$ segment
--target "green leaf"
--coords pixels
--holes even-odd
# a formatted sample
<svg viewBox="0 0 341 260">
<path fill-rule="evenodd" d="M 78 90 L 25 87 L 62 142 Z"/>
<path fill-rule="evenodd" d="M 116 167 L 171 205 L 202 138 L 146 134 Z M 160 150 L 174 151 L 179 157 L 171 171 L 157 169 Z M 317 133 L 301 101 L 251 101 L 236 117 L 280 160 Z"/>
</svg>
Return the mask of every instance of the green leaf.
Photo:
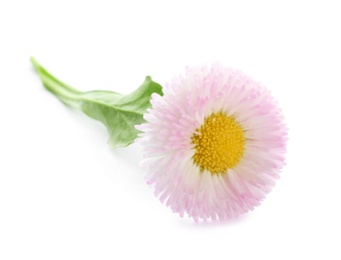
<svg viewBox="0 0 341 260">
<path fill-rule="evenodd" d="M 139 131 L 134 126 L 140 124 L 144 121 L 143 116 L 147 109 L 151 107 L 150 102 L 150 98 L 153 93 L 157 93 L 163 95 L 161 85 L 153 81 L 151 77 L 147 76 L 141 86 L 133 92 L 127 95 L 123 95 L 115 92 L 107 91 L 96 91 L 82 92 L 67 85 L 52 75 L 33 58 L 30 59 L 32 63 L 39 75 L 45 88 L 51 92 L 67 105 L 77 108 L 81 110 L 90 117 L 101 122 L 107 127 L 109 135 L 109 143 L 111 147 L 115 148 L 129 145 L 135 140 Z"/>
</svg>

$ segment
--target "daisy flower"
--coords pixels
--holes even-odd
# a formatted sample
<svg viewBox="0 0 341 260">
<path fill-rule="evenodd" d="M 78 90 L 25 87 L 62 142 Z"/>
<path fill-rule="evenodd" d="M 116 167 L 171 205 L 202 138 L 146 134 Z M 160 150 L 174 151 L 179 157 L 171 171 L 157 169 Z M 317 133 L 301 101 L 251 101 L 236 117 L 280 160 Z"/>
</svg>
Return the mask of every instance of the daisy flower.
<svg viewBox="0 0 341 260">
<path fill-rule="evenodd" d="M 175 212 L 179 213 L 181 217 L 186 214 L 196 221 L 221 220 L 236 217 L 253 209 L 260 204 L 265 197 L 271 190 L 279 176 L 280 171 L 284 164 L 284 156 L 286 149 L 287 132 L 281 112 L 269 91 L 246 75 L 238 71 L 217 64 L 210 66 L 187 69 L 185 76 L 179 76 L 163 88 L 164 96 L 154 93 L 151 100 L 152 107 L 143 115 L 146 122 L 136 127 L 141 131 L 138 140 L 141 144 L 144 158 L 140 165 L 146 169 L 147 183 L 154 186 L 156 196 Z"/>
<path fill-rule="evenodd" d="M 147 76 L 139 88 L 127 95 L 123 95 L 116 92 L 99 90 L 82 92 L 64 83 L 52 75 L 32 57 L 31 61 L 45 87 L 65 104 L 81 110 L 90 117 L 103 123 L 108 129 L 110 147 L 114 148 L 130 145 L 138 136 L 145 157 L 141 164 L 147 171 L 147 182 L 154 186 L 156 195 L 164 203 L 181 216 L 187 215 L 196 221 L 221 220 L 237 216 L 251 210 L 261 202 L 274 185 L 284 163 L 285 145 L 287 133 L 280 110 L 268 91 L 250 78 L 239 71 L 225 68 L 218 64 L 208 67 L 188 69 L 186 75 L 176 78 L 164 88 Z"/>
</svg>

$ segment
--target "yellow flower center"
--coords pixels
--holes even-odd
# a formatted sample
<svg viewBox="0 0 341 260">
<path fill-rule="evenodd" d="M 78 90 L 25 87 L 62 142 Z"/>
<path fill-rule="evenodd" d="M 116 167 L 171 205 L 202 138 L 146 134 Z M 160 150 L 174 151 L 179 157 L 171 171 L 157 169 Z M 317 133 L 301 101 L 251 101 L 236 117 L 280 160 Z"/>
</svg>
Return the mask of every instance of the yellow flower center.
<svg viewBox="0 0 341 260">
<path fill-rule="evenodd" d="M 192 141 L 195 146 L 194 163 L 198 165 L 201 171 L 206 169 L 212 174 L 225 174 L 228 169 L 232 168 L 238 164 L 244 152 L 245 138 L 243 130 L 239 124 L 235 120 L 232 116 L 227 117 L 224 113 L 220 112 L 213 114 L 205 119 L 203 124 L 200 128 L 196 129 L 196 133 L 191 137 Z"/>
</svg>

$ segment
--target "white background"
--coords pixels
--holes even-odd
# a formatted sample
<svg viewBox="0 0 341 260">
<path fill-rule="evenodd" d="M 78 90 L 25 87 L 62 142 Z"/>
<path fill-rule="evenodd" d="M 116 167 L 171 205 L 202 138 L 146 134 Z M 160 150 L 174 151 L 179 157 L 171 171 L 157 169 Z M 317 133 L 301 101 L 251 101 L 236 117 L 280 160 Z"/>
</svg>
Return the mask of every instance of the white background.
<svg viewBox="0 0 341 260">
<path fill-rule="evenodd" d="M 341 237 L 340 136 L 341 42 L 340 38 L 341 16 L 338 1 L 174 1 L 0 1 L 0 154 L 0 259 L 285 259 L 341 259 L 340 244 Z M 67 108 L 44 88 L 29 62 L 30 55 L 35 56 L 43 65 L 59 78 L 80 90 L 105 89 L 125 93 L 133 91 L 150 74 L 157 83 L 164 84 L 183 72 L 186 66 L 209 64 L 214 61 L 240 69 L 260 81 L 272 91 L 283 110 L 290 130 L 288 146 L 287 163 L 275 188 L 260 207 L 238 219 L 220 223 L 198 224 L 187 218 L 182 219 L 154 197 L 152 189 L 145 183 L 142 170 L 138 166 L 141 155 L 138 145 L 123 149 L 109 150 L 106 129 L 99 123 L 72 109 Z"/>
</svg>

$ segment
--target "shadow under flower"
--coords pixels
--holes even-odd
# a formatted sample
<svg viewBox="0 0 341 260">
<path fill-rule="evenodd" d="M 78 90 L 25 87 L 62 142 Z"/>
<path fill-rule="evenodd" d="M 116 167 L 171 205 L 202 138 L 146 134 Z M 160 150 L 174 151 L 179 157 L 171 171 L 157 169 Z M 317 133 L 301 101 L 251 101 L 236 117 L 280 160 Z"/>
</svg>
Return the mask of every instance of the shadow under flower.
<svg viewBox="0 0 341 260">
<path fill-rule="evenodd" d="M 221 220 L 214 220 L 202 221 L 202 220 L 197 222 L 193 221 L 193 219 L 188 217 L 180 218 L 179 219 L 180 225 L 188 227 L 193 228 L 203 228 L 220 227 L 224 226 L 237 225 L 243 223 L 244 223 L 249 219 L 251 218 L 251 214 L 250 216 L 249 212 L 238 217 L 234 217 L 229 219 Z"/>
</svg>

